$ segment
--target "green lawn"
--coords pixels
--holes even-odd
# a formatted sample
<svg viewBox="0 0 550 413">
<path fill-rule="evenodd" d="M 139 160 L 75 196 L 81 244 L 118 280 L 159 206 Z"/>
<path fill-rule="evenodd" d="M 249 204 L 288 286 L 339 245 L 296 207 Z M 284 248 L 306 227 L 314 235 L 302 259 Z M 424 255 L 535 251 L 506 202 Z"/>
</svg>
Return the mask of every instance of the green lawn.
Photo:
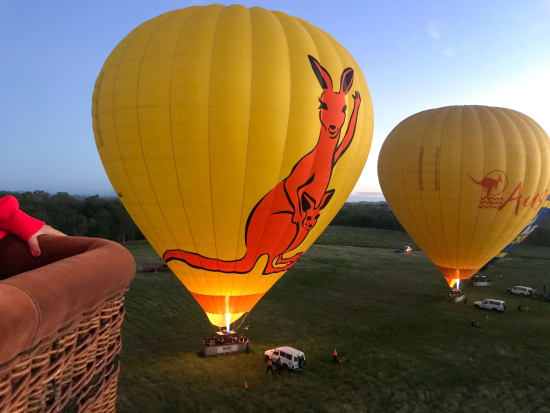
<svg viewBox="0 0 550 413">
<path fill-rule="evenodd" d="M 550 303 L 510 296 L 505 289 L 518 283 L 540 289 L 547 283 L 550 290 L 550 249 L 521 246 L 516 253 L 485 273 L 494 280 L 491 288 L 464 287 L 469 303 L 454 305 L 445 301 L 448 288 L 443 278 L 423 253 L 416 250 L 412 256 L 394 254 L 394 248 L 412 243 L 405 233 L 363 228 L 329 227 L 313 247 L 261 300 L 246 320 L 252 350 L 250 354 L 205 358 L 198 355 L 201 337 L 213 334 L 213 329 L 192 297 L 171 273 L 138 273 L 127 295 L 117 412 L 276 411 L 463 412 L 550 412 Z M 306 352 L 307 367 L 300 373 L 265 376 L 263 350 L 281 345 L 289 345 Z M 507 311 L 503 314 L 484 312 L 473 307 L 472 301 L 486 297 L 499 298 L 507 300 Z M 161 262 L 146 243 L 128 244 L 139 265 Z M 335 365 L 330 361 L 334 347 L 352 361 L 346 365 Z M 530 307 L 530 313 L 515 310 L 520 302 Z M 471 328 L 471 320 L 479 321 L 482 328 Z M 245 392 L 243 386 L 245 379 L 250 389 Z"/>
</svg>

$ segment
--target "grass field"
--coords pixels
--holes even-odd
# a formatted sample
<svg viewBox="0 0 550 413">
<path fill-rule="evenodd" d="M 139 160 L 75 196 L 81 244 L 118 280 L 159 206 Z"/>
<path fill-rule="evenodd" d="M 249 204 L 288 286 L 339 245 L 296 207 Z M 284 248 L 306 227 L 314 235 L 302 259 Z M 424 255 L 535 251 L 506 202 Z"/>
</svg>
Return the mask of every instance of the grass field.
<svg viewBox="0 0 550 413">
<path fill-rule="evenodd" d="M 280 411 L 459 412 L 550 412 L 550 303 L 508 295 L 506 288 L 518 284 L 541 289 L 546 282 L 550 289 L 550 249 L 521 246 L 513 255 L 485 273 L 494 281 L 491 288 L 464 287 L 469 304 L 449 304 L 446 299 L 448 288 L 442 277 L 424 254 L 416 250 L 412 256 L 395 254 L 394 249 L 411 242 L 406 233 L 362 228 L 329 227 L 313 247 L 261 300 L 246 320 L 252 350 L 250 354 L 205 358 L 198 354 L 201 338 L 214 332 L 199 307 L 172 273 L 138 273 L 127 295 L 117 412 L 183 412 L 206 411 L 227 412 Z M 305 351 L 308 367 L 299 373 L 265 376 L 263 350 L 282 345 L 289 345 Z M 484 312 L 473 307 L 473 301 L 487 297 L 505 299 L 508 310 L 503 314 Z M 146 243 L 128 244 L 139 265 L 160 261 Z M 338 365 L 330 362 L 333 349 L 351 359 L 350 364 Z M 529 305 L 531 312 L 517 312 L 518 303 Z M 471 320 L 479 321 L 482 328 L 471 328 Z M 250 389 L 245 392 L 243 386 L 245 379 Z"/>
</svg>

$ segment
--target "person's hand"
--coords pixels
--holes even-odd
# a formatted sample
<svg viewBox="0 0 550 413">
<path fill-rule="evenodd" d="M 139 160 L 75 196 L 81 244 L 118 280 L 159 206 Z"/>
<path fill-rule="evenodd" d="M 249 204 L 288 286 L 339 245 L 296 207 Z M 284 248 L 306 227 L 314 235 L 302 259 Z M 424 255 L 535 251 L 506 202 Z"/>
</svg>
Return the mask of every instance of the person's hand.
<svg viewBox="0 0 550 413">
<path fill-rule="evenodd" d="M 42 228 L 30 237 L 27 242 L 30 250 L 31 254 L 36 257 L 40 256 L 41 252 L 37 237 L 44 234 L 59 236 L 67 236 L 62 232 L 57 230 L 49 225 L 45 224 Z"/>
</svg>

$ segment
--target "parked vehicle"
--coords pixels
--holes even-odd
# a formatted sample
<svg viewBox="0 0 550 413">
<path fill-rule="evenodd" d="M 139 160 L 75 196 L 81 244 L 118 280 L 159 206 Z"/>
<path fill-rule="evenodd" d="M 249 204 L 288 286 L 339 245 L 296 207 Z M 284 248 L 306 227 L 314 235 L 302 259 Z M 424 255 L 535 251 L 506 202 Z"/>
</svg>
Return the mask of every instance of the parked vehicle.
<svg viewBox="0 0 550 413">
<path fill-rule="evenodd" d="M 296 349 L 286 346 L 276 348 L 267 350 L 264 352 L 265 360 L 271 359 L 278 367 L 285 367 L 292 371 L 292 370 L 303 369 L 305 365 L 305 357 L 304 353 Z"/>
<path fill-rule="evenodd" d="M 471 278 L 471 281 L 473 285 L 473 286 L 478 287 L 486 286 L 490 286 L 492 285 L 492 281 L 486 276 L 482 275 L 476 275 Z"/>
<path fill-rule="evenodd" d="M 474 302 L 474 306 L 483 309 L 493 310 L 497 311 L 502 312 L 506 309 L 505 301 L 501 300 L 493 299 L 486 299 L 482 301 L 476 301 Z"/>
<path fill-rule="evenodd" d="M 524 286 L 515 286 L 513 287 L 508 289 L 509 292 L 513 294 L 527 296 L 532 296 L 536 292 L 533 288 Z"/>
<path fill-rule="evenodd" d="M 407 245 L 402 248 L 395 250 L 396 253 L 400 253 L 410 255 L 408 254 L 412 254 L 413 250 L 411 249 L 413 248 L 408 245 Z"/>
</svg>

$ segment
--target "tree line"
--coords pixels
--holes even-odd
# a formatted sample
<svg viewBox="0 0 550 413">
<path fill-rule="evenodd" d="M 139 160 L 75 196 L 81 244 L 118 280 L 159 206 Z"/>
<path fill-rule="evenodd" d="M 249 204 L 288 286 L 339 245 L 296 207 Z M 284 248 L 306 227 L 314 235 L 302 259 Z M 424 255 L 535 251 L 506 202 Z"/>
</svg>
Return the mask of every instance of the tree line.
<svg viewBox="0 0 550 413">
<path fill-rule="evenodd" d="M 144 239 L 143 235 L 127 213 L 119 199 L 114 197 L 86 196 L 73 196 L 63 192 L 51 195 L 43 191 L 12 193 L 0 191 L 0 197 L 7 195 L 14 195 L 19 201 L 21 209 L 28 214 L 44 221 L 63 232 L 72 235 L 105 238 L 120 242 L 131 240 Z M 359 227 L 369 227 L 383 229 L 405 231 L 394 215 L 386 202 L 346 202 L 330 224 L 333 225 Z M 550 246 L 550 217 L 542 223 L 526 240 L 525 244 L 544 246 Z"/>
<path fill-rule="evenodd" d="M 18 199 L 21 210 L 30 215 L 47 223 L 53 227 L 69 235 L 105 238 L 120 242 L 145 238 L 131 219 L 118 198 L 101 197 L 97 195 L 85 197 L 73 196 L 63 192 L 51 195 L 43 191 L 39 191 L 19 193 L 0 192 L 0 197 L 7 195 L 13 195 Z"/>
<path fill-rule="evenodd" d="M 394 215 L 386 202 L 346 202 L 330 224 L 332 225 L 347 226 L 368 227 L 393 230 L 405 231 Z"/>
</svg>

